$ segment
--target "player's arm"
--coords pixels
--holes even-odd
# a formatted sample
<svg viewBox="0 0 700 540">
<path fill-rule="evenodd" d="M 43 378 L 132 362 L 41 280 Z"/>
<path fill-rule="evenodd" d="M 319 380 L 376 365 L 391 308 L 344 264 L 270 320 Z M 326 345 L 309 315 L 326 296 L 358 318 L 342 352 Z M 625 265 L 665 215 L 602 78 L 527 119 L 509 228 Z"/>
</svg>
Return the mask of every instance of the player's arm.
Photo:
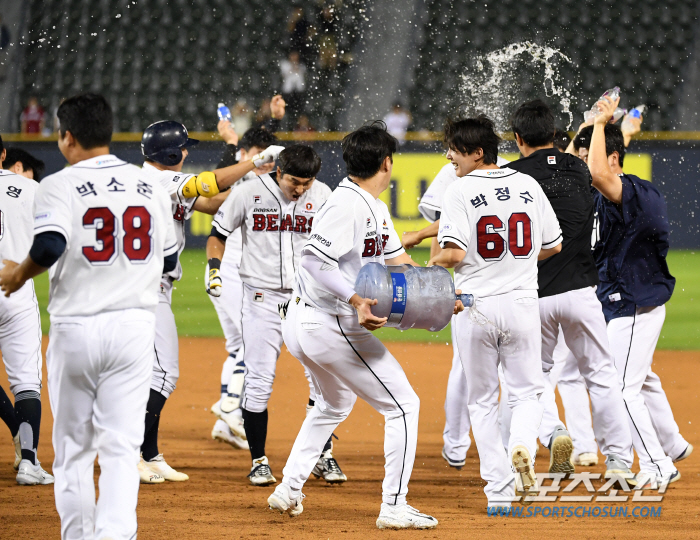
<svg viewBox="0 0 700 540">
<path fill-rule="evenodd" d="M 607 96 L 598 102 L 598 106 L 601 113 L 595 118 L 593 132 L 589 149 L 588 160 L 588 166 L 593 180 L 592 185 L 605 197 L 612 202 L 619 204 L 622 200 L 622 182 L 619 176 L 612 171 L 607 158 L 604 132 L 605 126 L 612 117 L 619 100 L 612 101 Z"/>
<path fill-rule="evenodd" d="M 437 237 L 439 226 L 439 220 L 436 221 L 424 228 L 418 231 L 410 231 L 404 232 L 401 241 L 405 249 L 410 249 L 421 243 L 424 239 Z"/>
<path fill-rule="evenodd" d="M 0 289 L 4 292 L 6 297 L 20 289 L 26 281 L 43 273 L 57 261 L 66 249 L 66 239 L 61 233 L 52 231 L 36 234 L 28 256 L 20 263 L 8 260 L 3 261 L 4 266 L 0 271 Z"/>
<path fill-rule="evenodd" d="M 428 266 L 440 266 L 444 268 L 452 268 L 458 265 L 464 258 L 466 254 L 466 251 L 453 242 L 446 242 L 437 255 L 431 257 Z"/>
<path fill-rule="evenodd" d="M 566 153 L 572 154 L 573 155 L 577 157 L 579 157 L 578 153 L 575 148 L 574 145 L 574 140 L 579 133 L 580 133 L 582 129 L 590 125 L 591 124 L 587 122 L 583 122 L 579 127 L 579 128 L 576 135 L 572 137 L 566 149 Z"/>
<path fill-rule="evenodd" d="M 210 215 L 215 215 L 218 211 L 220 207 L 226 199 L 230 191 L 226 191 L 216 195 L 216 196 L 209 198 L 200 197 L 196 199 L 194 206 L 194 210 Z"/>
<path fill-rule="evenodd" d="M 633 136 L 641 132 L 641 126 L 643 119 L 641 116 L 638 118 L 633 117 L 629 117 L 629 112 L 624 119 L 621 125 L 621 130 L 623 135 L 624 143 L 626 149 L 629 145 Z"/>
<path fill-rule="evenodd" d="M 223 284 L 220 273 L 221 263 L 225 250 L 226 236 L 220 233 L 216 227 L 213 227 L 210 235 L 207 241 L 206 248 L 207 265 L 205 273 L 205 283 L 207 293 L 215 297 L 220 297 Z"/>
<path fill-rule="evenodd" d="M 558 245 L 552 248 L 545 249 L 541 249 L 538 255 L 538 261 L 544 260 L 562 251 L 562 243 L 559 243 Z"/>
<path fill-rule="evenodd" d="M 407 264 L 413 266 L 422 266 L 416 262 L 405 252 L 404 252 L 399 255 L 390 259 L 385 260 L 386 265 L 398 265 Z"/>
</svg>

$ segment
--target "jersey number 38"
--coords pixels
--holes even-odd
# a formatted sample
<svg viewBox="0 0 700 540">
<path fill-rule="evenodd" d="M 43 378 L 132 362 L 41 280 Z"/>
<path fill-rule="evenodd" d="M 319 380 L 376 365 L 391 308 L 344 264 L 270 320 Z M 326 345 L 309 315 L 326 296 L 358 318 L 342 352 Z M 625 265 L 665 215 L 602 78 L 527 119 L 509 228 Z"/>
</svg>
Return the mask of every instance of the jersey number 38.
<svg viewBox="0 0 700 540">
<path fill-rule="evenodd" d="M 532 231 L 532 223 L 528 215 L 523 212 L 512 213 L 508 220 L 507 229 L 507 241 L 500 233 L 505 232 L 506 228 L 502 220 L 497 216 L 493 215 L 481 217 L 477 223 L 477 250 L 480 256 L 486 261 L 500 261 L 508 250 L 517 259 L 527 259 L 533 254 Z"/>
<path fill-rule="evenodd" d="M 95 229 L 97 246 L 84 246 L 82 250 L 84 257 L 93 265 L 111 265 L 119 251 L 118 239 L 119 227 L 119 221 L 109 208 L 105 207 L 89 208 L 83 217 L 83 227 L 87 229 Z M 124 232 L 123 243 L 123 252 L 130 261 L 135 264 L 147 262 L 152 251 L 152 217 L 144 206 L 130 206 L 125 211 L 122 218 Z"/>
</svg>

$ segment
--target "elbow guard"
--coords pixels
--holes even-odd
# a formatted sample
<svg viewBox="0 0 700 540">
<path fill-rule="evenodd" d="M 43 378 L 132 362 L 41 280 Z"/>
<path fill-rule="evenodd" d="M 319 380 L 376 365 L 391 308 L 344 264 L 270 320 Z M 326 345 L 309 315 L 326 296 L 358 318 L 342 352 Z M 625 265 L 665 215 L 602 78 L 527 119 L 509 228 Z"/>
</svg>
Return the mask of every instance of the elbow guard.
<svg viewBox="0 0 700 540">
<path fill-rule="evenodd" d="M 217 183 L 215 173 L 207 171 L 201 173 L 197 176 L 189 179 L 182 189 L 183 196 L 186 198 L 193 198 L 199 196 L 210 198 L 218 194 L 220 191 Z"/>
</svg>

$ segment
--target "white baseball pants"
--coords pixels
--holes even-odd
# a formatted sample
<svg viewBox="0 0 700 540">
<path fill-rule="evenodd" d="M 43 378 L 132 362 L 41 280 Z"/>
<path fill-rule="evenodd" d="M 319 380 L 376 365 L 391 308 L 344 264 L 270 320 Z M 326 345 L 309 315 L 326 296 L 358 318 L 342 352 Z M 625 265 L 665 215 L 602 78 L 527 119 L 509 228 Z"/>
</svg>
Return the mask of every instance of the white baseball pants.
<svg viewBox="0 0 700 540">
<path fill-rule="evenodd" d="M 42 385 L 41 323 L 38 305 L 34 290 L 33 281 L 29 280 L 23 287 L 9 298 L 0 294 L 0 349 L 10 385 L 10 390 L 16 396 L 19 392 L 30 391 L 40 392 Z"/>
<path fill-rule="evenodd" d="M 175 389 L 179 376 L 179 343 L 175 319 L 171 305 L 172 299 L 173 281 L 169 279 L 162 279 L 159 297 L 159 302 L 156 308 L 155 344 L 153 354 L 153 367 L 151 389 L 160 393 L 167 399 Z"/>
<path fill-rule="evenodd" d="M 453 352 L 452 368 L 449 374 L 444 408 L 445 412 L 445 427 L 443 432 L 444 450 L 449 459 L 456 461 L 463 461 L 472 442 L 469 435 L 471 424 L 468 410 L 467 395 L 467 385 L 462 364 L 457 349 L 454 327 L 454 316 L 451 329 Z"/>
<path fill-rule="evenodd" d="M 222 293 L 220 297 L 215 297 L 208 295 L 214 306 L 218 316 L 226 341 L 226 349 L 229 354 L 235 353 L 243 346 L 241 325 L 243 292 L 243 284 L 239 275 L 239 265 L 222 264 L 221 271 L 221 276 L 223 284 L 222 289 Z M 225 382 L 228 383 L 228 377 Z"/>
<path fill-rule="evenodd" d="M 52 317 L 47 361 L 50 404 L 54 418 L 53 441 L 55 456 L 53 467 L 56 506 L 61 520 L 61 539 L 66 540 L 86 540 L 109 538 L 116 540 L 130 540 L 136 536 L 137 528 L 136 509 L 139 486 L 138 459 L 144 433 L 143 427 L 152 369 L 155 326 L 155 315 L 147 310 L 131 309 L 103 313 L 87 317 Z M 96 454 L 100 464 L 99 497 L 96 505 L 93 473 Z"/>
<path fill-rule="evenodd" d="M 681 455 L 687 447 L 688 443 L 680 433 L 679 428 L 675 420 L 672 410 L 662 386 L 659 377 L 650 369 L 642 387 L 642 395 L 649 412 L 660 442 L 666 455 L 674 459 Z"/>
<path fill-rule="evenodd" d="M 311 473 L 326 443 L 336 427 L 350 414 L 358 395 L 385 417 L 385 476 L 382 486 L 383 503 L 400 504 L 405 502 L 415 457 L 420 402 L 399 363 L 373 334 L 360 326 L 355 316 L 332 316 L 300 302 L 293 296 L 283 326 L 285 342 L 290 352 L 301 361 L 311 375 L 316 395 L 315 405 L 304 420 L 284 469 L 284 483 L 296 489 L 301 489 Z"/>
<path fill-rule="evenodd" d="M 480 312 L 504 331 L 510 331 L 510 340 L 504 344 L 495 327 L 489 324 L 480 325 L 472 321 L 466 311 L 455 317 L 455 335 L 468 387 L 468 405 L 472 428 L 480 459 L 481 477 L 488 483 L 484 489 L 489 505 L 507 504 L 514 496 L 514 478 L 511 468 L 510 452 L 515 445 L 524 445 L 534 460 L 537 446 L 537 433 L 542 415 L 542 406 L 539 400 L 544 388 L 544 379 L 541 368 L 541 351 L 540 324 L 537 291 L 518 290 L 502 295 L 478 298 L 476 305 Z M 503 367 L 505 382 L 508 389 L 508 404 L 512 412 L 508 453 L 504 448 L 499 431 L 498 408 L 499 387 L 498 368 L 499 362 Z"/>
<path fill-rule="evenodd" d="M 608 324 L 607 331 L 617 370 L 622 382 L 622 394 L 635 449 L 638 455 L 641 472 L 658 474 L 663 477 L 673 474 L 676 470 L 671 458 L 666 454 L 656 431 L 652 413 L 646 403 L 645 396 L 642 390 L 651 370 L 653 355 L 665 317 L 665 306 L 637 308 L 635 315 L 631 317 L 623 317 L 612 319 Z M 653 377 L 649 384 L 658 391 L 663 391 Z"/>
<path fill-rule="evenodd" d="M 556 345 L 560 326 L 564 336 L 566 344 L 576 359 L 580 373 L 586 381 L 592 404 L 593 429 L 598 443 L 604 455 L 616 454 L 630 468 L 633 461 L 631 432 L 625 422 L 625 407 L 614 361 L 609 348 L 605 323 L 601 305 L 592 286 L 556 295 L 540 298 L 540 313 L 542 324 L 542 369 L 547 375 L 554 364 L 553 352 Z M 540 428 L 540 442 L 548 447 L 552 433 L 560 423 L 552 385 L 546 376 L 542 402 L 545 410 Z"/>
</svg>

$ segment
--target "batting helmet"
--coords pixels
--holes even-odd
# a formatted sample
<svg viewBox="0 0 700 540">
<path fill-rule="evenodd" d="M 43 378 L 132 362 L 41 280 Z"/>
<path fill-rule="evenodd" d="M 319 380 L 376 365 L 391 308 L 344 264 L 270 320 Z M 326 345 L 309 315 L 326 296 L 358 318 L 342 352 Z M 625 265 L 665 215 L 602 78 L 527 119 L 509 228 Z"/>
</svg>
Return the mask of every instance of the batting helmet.
<svg viewBox="0 0 700 540">
<path fill-rule="evenodd" d="M 175 121 L 167 120 L 153 123 L 144 130 L 141 143 L 142 154 L 147 158 L 163 165 L 170 166 L 176 165 L 180 163 L 182 159 L 182 149 L 196 145 L 199 141 L 188 137 L 188 131 L 184 125 Z"/>
</svg>

